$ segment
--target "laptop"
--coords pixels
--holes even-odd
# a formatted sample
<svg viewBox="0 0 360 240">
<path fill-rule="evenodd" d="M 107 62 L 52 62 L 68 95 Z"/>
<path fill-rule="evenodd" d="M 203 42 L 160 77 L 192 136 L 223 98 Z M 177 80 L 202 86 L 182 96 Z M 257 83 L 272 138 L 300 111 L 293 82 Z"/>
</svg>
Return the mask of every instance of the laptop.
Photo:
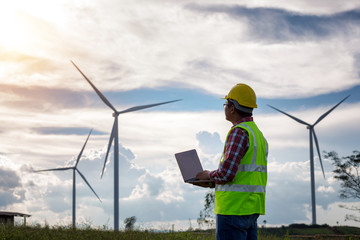
<svg viewBox="0 0 360 240">
<path fill-rule="evenodd" d="M 175 157 L 177 161 L 179 167 L 183 178 L 185 183 L 201 183 L 214 182 L 211 180 L 200 180 L 195 178 L 197 173 L 202 172 L 203 170 L 200 160 L 197 153 L 195 149 L 191 149 L 193 150 L 184 151 L 184 152 L 175 153 Z"/>
</svg>

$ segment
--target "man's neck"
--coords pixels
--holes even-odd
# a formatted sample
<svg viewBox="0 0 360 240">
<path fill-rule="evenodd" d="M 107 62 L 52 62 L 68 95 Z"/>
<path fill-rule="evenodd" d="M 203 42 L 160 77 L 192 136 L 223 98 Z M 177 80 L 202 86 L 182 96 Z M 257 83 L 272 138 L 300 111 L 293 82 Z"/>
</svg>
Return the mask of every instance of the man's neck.
<svg viewBox="0 0 360 240">
<path fill-rule="evenodd" d="M 242 116 L 237 114 L 238 115 L 234 115 L 234 118 L 229 121 L 234 125 L 240 121 L 243 117 Z"/>
<path fill-rule="evenodd" d="M 235 126 L 235 125 L 240 123 L 241 122 L 249 121 L 253 121 L 253 117 L 252 116 L 246 117 L 242 117 L 241 115 L 241 117 L 236 119 L 236 121 L 234 118 L 234 121 L 229 121 L 232 122 L 233 126 Z"/>
</svg>

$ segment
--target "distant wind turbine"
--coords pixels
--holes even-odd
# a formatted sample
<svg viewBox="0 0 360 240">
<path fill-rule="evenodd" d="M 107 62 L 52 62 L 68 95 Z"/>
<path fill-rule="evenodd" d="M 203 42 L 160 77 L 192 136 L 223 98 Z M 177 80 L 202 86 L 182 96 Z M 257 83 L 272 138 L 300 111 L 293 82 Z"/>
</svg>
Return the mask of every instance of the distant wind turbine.
<svg viewBox="0 0 360 240">
<path fill-rule="evenodd" d="M 324 178 L 325 178 L 325 175 L 320 153 L 318 141 L 316 136 L 314 127 L 331 112 L 338 106 L 347 99 L 350 95 L 349 95 L 342 100 L 332 108 L 328 111 L 319 117 L 315 123 L 311 125 L 311 124 L 305 122 L 297 118 L 270 105 L 267 105 L 270 107 L 284 114 L 298 122 L 307 126 L 307 129 L 309 129 L 310 151 L 310 168 L 311 182 L 311 186 L 312 218 L 312 224 L 315 225 L 316 223 L 316 210 L 315 189 L 315 183 L 314 168 L 314 164 L 313 143 L 313 139 L 314 137 L 316 147 Z"/>
<path fill-rule="evenodd" d="M 101 200 L 84 176 L 77 167 L 84 149 L 86 145 L 92 130 L 91 130 L 79 154 L 76 161 L 75 165 L 72 167 L 67 167 L 48 169 L 33 171 L 36 172 L 55 171 L 73 170 L 73 184 L 72 203 L 72 224 L 75 229 L 76 225 L 76 172 L 78 172 L 81 177 L 92 191 L 99 200 L 101 203 Z"/>
<path fill-rule="evenodd" d="M 106 154 L 102 171 L 101 178 L 102 178 L 106 164 L 108 155 L 113 141 L 114 139 L 114 230 L 117 231 L 119 230 L 119 164 L 118 133 L 118 116 L 124 113 L 136 111 L 164 104 L 172 103 L 173 102 L 180 101 L 180 99 L 176 100 L 158 103 L 146 105 L 132 107 L 122 111 L 117 111 L 115 108 L 106 98 L 95 86 L 85 75 L 77 66 L 72 60 L 71 62 L 80 73 L 91 86 L 97 94 L 106 105 L 113 110 L 114 121 L 111 133 Z"/>
</svg>

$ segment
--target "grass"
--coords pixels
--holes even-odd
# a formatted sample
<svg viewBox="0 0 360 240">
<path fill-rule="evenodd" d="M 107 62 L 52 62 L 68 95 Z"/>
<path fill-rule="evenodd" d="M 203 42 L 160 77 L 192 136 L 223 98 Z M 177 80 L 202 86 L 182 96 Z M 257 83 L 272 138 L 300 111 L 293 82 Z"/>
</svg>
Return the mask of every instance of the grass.
<svg viewBox="0 0 360 240">
<path fill-rule="evenodd" d="M 191 240 L 201 240 L 214 239 L 215 236 L 214 232 L 203 232 L 199 233 L 195 232 L 183 232 L 161 233 L 146 231 L 121 231 L 117 232 L 93 229 L 75 229 L 67 227 L 57 227 L 51 228 L 47 227 L 43 228 L 39 227 L 17 227 L 8 226 L 4 227 L 0 227 L 0 240 L 45 240 L 49 239 L 88 240 L 90 239 L 95 240 L 119 239 L 134 240 L 142 239 L 147 240 L 161 240 L 165 239 L 184 240 L 188 239 Z"/>
<path fill-rule="evenodd" d="M 46 240 L 50 239 L 73 240 L 86 240 L 91 239 L 98 240 L 115 240 L 119 239 L 134 240 L 140 239 L 149 240 L 206 240 L 215 240 L 215 231 L 213 230 L 200 231 L 170 232 L 137 231 L 121 231 L 117 232 L 100 229 L 74 229 L 70 227 L 52 227 L 28 226 L 24 227 L 16 226 L 0 226 L 0 240 Z M 259 228 L 259 240 L 288 240 L 302 239 L 335 239 L 360 240 L 360 228 L 352 227 L 331 227 L 326 225 L 324 226 L 290 226 L 289 227 L 273 228 Z"/>
</svg>

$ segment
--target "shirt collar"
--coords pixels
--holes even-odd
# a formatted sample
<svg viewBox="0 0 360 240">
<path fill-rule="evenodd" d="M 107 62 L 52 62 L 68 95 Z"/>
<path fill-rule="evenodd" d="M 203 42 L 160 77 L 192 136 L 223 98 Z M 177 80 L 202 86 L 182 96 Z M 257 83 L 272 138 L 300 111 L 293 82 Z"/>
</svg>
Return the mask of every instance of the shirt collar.
<svg viewBox="0 0 360 240">
<path fill-rule="evenodd" d="M 253 117 L 251 116 L 249 117 L 244 117 L 242 118 L 233 125 L 234 126 L 235 126 L 243 122 L 246 122 L 253 121 Z"/>
</svg>

